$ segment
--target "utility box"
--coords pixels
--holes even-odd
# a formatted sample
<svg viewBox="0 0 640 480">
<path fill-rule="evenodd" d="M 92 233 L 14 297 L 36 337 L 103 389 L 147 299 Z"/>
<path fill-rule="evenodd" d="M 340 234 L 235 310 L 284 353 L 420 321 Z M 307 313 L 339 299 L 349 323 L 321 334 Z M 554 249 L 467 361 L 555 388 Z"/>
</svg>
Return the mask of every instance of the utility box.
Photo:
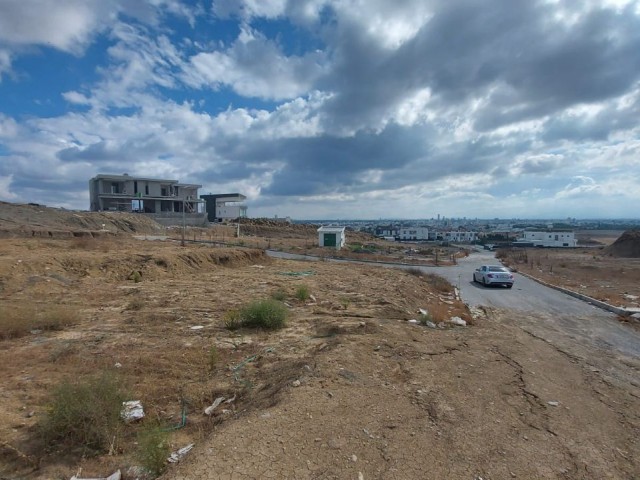
<svg viewBox="0 0 640 480">
<path fill-rule="evenodd" d="M 345 231 L 345 227 L 327 226 L 323 226 L 318 229 L 319 239 L 319 247 L 330 247 L 338 249 L 342 248 L 345 244 L 346 240 Z"/>
</svg>

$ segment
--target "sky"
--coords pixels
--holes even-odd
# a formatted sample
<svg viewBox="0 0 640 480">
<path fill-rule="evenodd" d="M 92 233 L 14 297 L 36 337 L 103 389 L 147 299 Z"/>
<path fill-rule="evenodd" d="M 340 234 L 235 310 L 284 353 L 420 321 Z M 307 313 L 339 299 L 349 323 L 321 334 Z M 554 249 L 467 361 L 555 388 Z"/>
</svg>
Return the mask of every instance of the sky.
<svg viewBox="0 0 640 480">
<path fill-rule="evenodd" d="M 238 192 L 246 195 L 249 217 L 289 216 L 295 219 L 352 219 L 460 217 L 475 218 L 640 218 L 640 0 L 150 0 L 0 0 L 0 201 L 31 202 L 73 209 L 89 209 L 88 180 L 97 174 L 122 174 L 171 179 L 203 185 L 201 194 Z"/>
</svg>

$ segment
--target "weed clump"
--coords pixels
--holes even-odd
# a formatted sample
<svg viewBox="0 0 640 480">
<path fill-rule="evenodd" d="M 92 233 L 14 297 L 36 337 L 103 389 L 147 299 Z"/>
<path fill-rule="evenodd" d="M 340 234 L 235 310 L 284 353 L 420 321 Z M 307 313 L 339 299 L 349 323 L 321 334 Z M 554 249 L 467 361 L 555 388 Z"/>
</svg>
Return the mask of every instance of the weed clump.
<svg viewBox="0 0 640 480">
<path fill-rule="evenodd" d="M 39 426 L 45 445 L 49 448 L 60 445 L 72 448 L 82 447 L 95 452 L 106 452 L 113 448 L 122 424 L 120 416 L 122 404 L 126 399 L 126 395 L 120 382 L 115 376 L 106 373 L 100 376 L 92 377 L 82 381 L 73 382 L 66 380 L 61 383 L 53 390 L 46 414 Z"/>
<path fill-rule="evenodd" d="M 305 285 L 300 285 L 296 290 L 295 296 L 298 300 L 302 301 L 306 301 L 310 296 L 309 288 Z"/>
<path fill-rule="evenodd" d="M 137 439 L 138 447 L 136 455 L 142 466 L 149 472 L 156 477 L 162 474 L 166 468 L 166 460 L 170 453 L 169 434 L 158 425 L 146 426 L 138 432 Z"/>
<path fill-rule="evenodd" d="M 286 306 L 280 302 L 272 299 L 266 299 L 252 302 L 238 310 L 229 311 L 225 316 L 224 322 L 227 329 L 234 330 L 242 327 L 251 328 L 261 328 L 269 330 L 274 330 L 282 328 L 285 326 L 288 313 Z"/>
</svg>

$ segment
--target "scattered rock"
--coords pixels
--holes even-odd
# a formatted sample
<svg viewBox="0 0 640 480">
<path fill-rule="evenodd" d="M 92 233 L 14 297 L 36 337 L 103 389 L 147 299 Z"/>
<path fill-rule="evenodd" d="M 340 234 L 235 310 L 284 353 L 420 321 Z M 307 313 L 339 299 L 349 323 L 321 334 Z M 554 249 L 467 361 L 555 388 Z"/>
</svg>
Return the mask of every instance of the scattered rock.
<svg viewBox="0 0 640 480">
<path fill-rule="evenodd" d="M 418 324 L 419 323 L 418 320 L 414 319 L 410 319 L 409 321 L 408 319 L 408 323 L 414 324 Z"/>
<path fill-rule="evenodd" d="M 449 322 L 460 326 L 465 326 L 468 324 L 464 320 L 457 316 L 450 318 Z"/>
<path fill-rule="evenodd" d="M 354 454 L 352 454 L 351 457 L 351 461 L 355 463 L 355 461 L 356 463 L 358 459 L 356 455 Z"/>
<path fill-rule="evenodd" d="M 427 321 L 425 325 L 429 328 L 436 329 L 437 327 L 435 323 L 431 321 Z"/>
<path fill-rule="evenodd" d="M 559 402 L 557 401 L 548 401 L 547 404 L 551 406 L 559 406 Z"/>
<path fill-rule="evenodd" d="M 300 387 L 301 385 L 301 384 L 300 380 L 296 380 L 292 382 L 292 386 L 295 387 Z"/>
</svg>

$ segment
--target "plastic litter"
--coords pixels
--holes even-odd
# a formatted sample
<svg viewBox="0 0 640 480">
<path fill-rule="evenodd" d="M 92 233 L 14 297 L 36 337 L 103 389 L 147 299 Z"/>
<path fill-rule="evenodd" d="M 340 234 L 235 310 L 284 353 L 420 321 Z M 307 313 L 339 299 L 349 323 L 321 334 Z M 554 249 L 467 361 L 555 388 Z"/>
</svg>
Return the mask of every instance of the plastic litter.
<svg viewBox="0 0 640 480">
<path fill-rule="evenodd" d="M 171 453 L 169 457 L 167 458 L 168 462 L 172 463 L 176 463 L 180 461 L 194 446 L 196 444 L 190 444 L 186 446 L 182 448 L 181 448 L 175 452 Z"/>
<path fill-rule="evenodd" d="M 452 317 L 449 321 L 454 324 L 457 325 L 462 326 L 466 326 L 466 321 L 456 316 L 457 317 Z"/>
<path fill-rule="evenodd" d="M 199 330 L 204 328 L 205 327 L 201 325 L 198 325 L 190 327 L 191 330 Z"/>
<path fill-rule="evenodd" d="M 548 401 L 547 404 L 551 406 L 559 406 L 559 402 L 557 401 Z"/>
<path fill-rule="evenodd" d="M 213 403 L 213 404 L 206 408 L 204 411 L 205 414 L 211 416 L 214 411 L 225 399 L 225 397 L 218 397 Z"/>
<path fill-rule="evenodd" d="M 115 472 L 108 477 L 92 478 L 87 478 L 79 477 L 76 475 L 72 476 L 70 480 L 121 480 L 122 476 L 121 472 L 122 471 L 118 470 Z"/>
<path fill-rule="evenodd" d="M 127 423 L 139 420 L 145 416 L 142 404 L 138 399 L 134 401 L 129 401 L 123 402 L 123 407 L 121 411 L 121 416 Z"/>
<path fill-rule="evenodd" d="M 414 319 L 410 319 L 409 321 L 408 319 L 408 323 L 414 324 L 418 324 L 419 323 L 418 320 Z"/>
</svg>

